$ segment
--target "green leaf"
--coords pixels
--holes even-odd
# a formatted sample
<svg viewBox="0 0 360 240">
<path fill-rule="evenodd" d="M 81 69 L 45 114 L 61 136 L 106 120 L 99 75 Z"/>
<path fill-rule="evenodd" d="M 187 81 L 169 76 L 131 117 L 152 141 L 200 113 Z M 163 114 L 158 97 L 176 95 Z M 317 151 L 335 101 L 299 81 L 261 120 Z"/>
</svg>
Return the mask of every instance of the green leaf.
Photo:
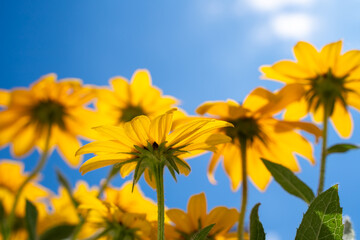
<svg viewBox="0 0 360 240">
<path fill-rule="evenodd" d="M 56 169 L 56 172 L 57 178 L 60 183 L 65 189 L 69 196 L 72 201 L 72 202 L 75 207 L 75 209 L 78 205 L 78 203 L 73 196 L 72 191 L 72 189 L 68 181 L 64 175 L 63 175 L 59 169 Z"/>
<path fill-rule="evenodd" d="M 42 234 L 39 239 L 40 240 L 50 240 L 48 239 L 55 240 L 62 240 L 70 237 L 75 229 L 76 227 L 76 225 L 71 225 L 65 224 L 63 225 L 59 225 L 49 229 Z"/>
<path fill-rule="evenodd" d="M 250 240 L 265 240 L 265 234 L 263 226 L 259 219 L 258 213 L 258 209 L 260 205 L 260 202 L 253 207 L 253 208 L 250 215 Z"/>
<path fill-rule="evenodd" d="M 359 149 L 360 147 L 356 145 L 352 144 L 348 144 L 344 143 L 345 144 L 336 144 L 332 146 L 327 149 L 327 155 L 334 153 L 343 153 L 353 149 Z"/>
<path fill-rule="evenodd" d="M 271 162 L 265 159 L 261 158 L 263 162 L 274 178 L 283 188 L 285 190 L 289 193 L 302 199 L 309 204 L 314 198 L 315 197 L 313 191 L 303 182 L 290 170 L 282 165 Z"/>
<path fill-rule="evenodd" d="M 195 233 L 191 239 L 192 240 L 203 240 L 207 239 L 207 236 L 215 224 L 211 224 L 200 230 L 196 233 Z"/>
<path fill-rule="evenodd" d="M 338 186 L 336 185 L 326 191 L 322 193 L 312 201 L 307 211 L 304 216 L 300 225 L 297 231 L 295 240 L 305 240 L 309 239 L 314 240 L 342 240 L 343 233 L 342 214 L 342 209 L 340 206 L 338 192 Z"/>
<path fill-rule="evenodd" d="M 36 240 L 36 229 L 38 213 L 36 208 L 30 201 L 26 200 L 25 218 L 26 226 L 28 233 L 28 239 L 31 240 Z"/>
<path fill-rule="evenodd" d="M 345 216 L 344 223 L 344 229 L 343 236 L 343 240 L 355 240 L 355 234 L 354 230 L 352 226 L 352 224 L 349 217 Z"/>
</svg>

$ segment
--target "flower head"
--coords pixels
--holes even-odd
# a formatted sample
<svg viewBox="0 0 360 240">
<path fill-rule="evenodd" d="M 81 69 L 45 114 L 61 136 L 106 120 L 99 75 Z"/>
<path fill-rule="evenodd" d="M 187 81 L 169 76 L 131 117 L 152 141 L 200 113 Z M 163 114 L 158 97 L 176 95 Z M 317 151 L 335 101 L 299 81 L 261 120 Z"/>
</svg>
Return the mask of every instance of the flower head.
<svg viewBox="0 0 360 240">
<path fill-rule="evenodd" d="M 160 163 L 167 167 L 174 178 L 176 173 L 182 173 L 187 175 L 190 171 L 190 167 L 182 158 L 186 156 L 189 152 L 200 150 L 215 150 L 215 145 L 230 141 L 230 138 L 222 134 L 214 134 L 213 131 L 218 128 L 233 126 L 227 122 L 211 119 L 194 119 L 184 124 L 177 125 L 171 132 L 172 126 L 174 109 L 170 111 L 151 120 L 146 116 L 139 116 L 119 127 L 113 126 L 104 126 L 95 128 L 106 140 L 90 143 L 80 148 L 76 154 L 94 153 L 96 156 L 86 161 L 80 168 L 81 173 L 83 174 L 92 170 L 110 165 L 117 164 L 121 166 L 120 173 L 123 177 L 127 176 L 131 171 L 135 170 L 134 177 L 134 183 L 136 183 L 145 171 L 145 178 L 152 187 L 155 187 L 155 180 L 153 176 L 155 165 Z"/>
<path fill-rule="evenodd" d="M 98 90 L 98 100 L 96 104 L 99 111 L 103 118 L 105 123 L 111 125 L 118 125 L 131 120 L 136 117 L 141 115 L 145 115 L 152 118 L 162 114 L 174 106 L 178 102 L 175 98 L 168 96 L 162 96 L 162 91 L 151 85 L 151 77 L 149 72 L 145 69 L 141 69 L 136 71 L 133 75 L 130 84 L 128 80 L 122 77 L 115 77 L 109 80 L 112 90 L 103 88 Z"/>
<path fill-rule="evenodd" d="M 39 222 L 37 232 L 41 234 L 52 228 L 56 226 L 67 224 L 70 225 L 75 225 L 79 224 L 81 220 L 78 213 L 77 209 L 72 199 L 76 200 L 76 204 L 81 204 L 85 196 L 86 197 L 96 197 L 98 190 L 95 188 L 89 188 L 88 184 L 83 181 L 78 181 L 76 185 L 72 194 L 73 199 L 71 197 L 67 191 L 62 187 L 59 188 L 59 192 L 58 196 L 54 196 L 50 198 L 51 208 L 50 212 L 45 208 L 41 218 L 39 216 Z M 85 224 L 81 229 L 78 237 L 81 239 L 85 239 L 91 235 L 96 231 Z"/>
<path fill-rule="evenodd" d="M 45 143 L 49 130 L 51 132 L 50 141 L 50 146 L 57 146 L 64 159 L 72 166 L 77 166 L 80 162 L 80 158 L 74 156 L 76 150 L 80 147 L 80 143 L 76 136 L 86 136 L 89 128 L 93 126 L 92 122 L 96 117 L 93 111 L 85 108 L 84 105 L 88 103 L 94 98 L 94 92 L 90 89 L 81 86 L 81 81 L 74 79 L 65 79 L 60 81 L 56 81 L 56 74 L 48 74 L 33 84 L 29 89 L 17 88 L 9 92 L 5 90 L 0 90 L 0 105 L 3 109 L 0 112 L 0 147 L 10 143 L 12 144 L 12 151 L 15 156 L 20 157 L 30 152 L 36 146 L 44 151 Z"/>
<path fill-rule="evenodd" d="M 214 208 L 207 214 L 207 207 L 206 198 L 204 193 L 200 193 L 192 196 L 189 200 L 187 207 L 187 213 L 179 209 L 169 209 L 166 213 L 170 220 L 174 224 L 173 227 L 168 226 L 166 235 L 168 239 L 177 240 L 188 240 L 192 239 L 193 235 L 203 228 L 212 224 L 215 224 L 209 233 L 208 238 L 216 240 L 223 239 L 229 239 L 230 235 L 229 231 L 238 220 L 239 214 L 236 209 L 229 209 L 223 206 Z"/>
<path fill-rule="evenodd" d="M 91 196 L 89 197 L 85 197 L 83 202 L 79 207 L 79 212 L 86 212 L 86 221 L 88 225 L 95 229 L 99 232 L 106 231 L 106 236 L 111 236 L 111 239 L 144 239 L 149 240 L 152 233 L 152 225 L 146 219 L 146 214 L 135 213 L 127 212 L 123 210 L 111 202 L 103 201 L 95 197 Z M 105 234 L 101 235 L 104 236 Z"/>
<path fill-rule="evenodd" d="M 21 185 L 26 178 L 26 174 L 23 172 L 24 168 L 23 164 L 21 162 L 6 160 L 2 160 L 0 163 L 0 202 L 3 206 L 6 214 L 10 214 L 14 202 L 15 196 Z M 49 195 L 48 190 L 35 182 L 37 181 L 30 181 L 24 188 L 20 196 L 19 201 L 16 207 L 15 211 L 16 217 L 25 217 L 25 209 L 26 199 L 33 202 Z"/>
<path fill-rule="evenodd" d="M 324 46 L 320 51 L 316 50 L 311 44 L 304 42 L 298 42 L 294 48 L 294 54 L 297 61 L 286 60 L 280 61 L 271 66 L 262 66 L 260 69 L 263 74 L 263 78 L 280 81 L 292 85 L 297 86 L 300 92 L 298 101 L 288 106 L 285 115 L 285 119 L 297 120 L 305 116 L 308 112 L 312 113 L 315 121 L 319 122 L 323 120 L 325 107 L 335 128 L 340 136 L 345 137 L 350 137 L 352 130 L 352 118 L 350 113 L 346 108 L 350 106 L 360 110 L 360 51 L 354 49 L 341 55 L 342 41 L 338 41 Z"/>
<path fill-rule="evenodd" d="M 246 144 L 247 173 L 255 186 L 261 190 L 265 189 L 270 180 L 271 175 L 266 168 L 260 159 L 262 157 L 281 164 L 294 171 L 299 171 L 299 167 L 295 157 L 294 153 L 298 154 L 314 163 L 313 152 L 312 145 L 295 130 L 303 130 L 318 137 L 322 134 L 315 125 L 308 123 L 293 121 L 280 121 L 273 116 L 284 108 L 289 102 L 293 101 L 293 92 L 291 86 L 274 94 L 263 88 L 258 88 L 251 92 L 242 105 L 233 100 L 203 103 L 197 110 L 198 114 L 208 114 L 213 117 L 232 123 L 235 128 L 223 128 L 222 131 L 232 138 L 231 142 L 222 145 L 218 147 L 218 151 L 212 155 L 209 166 L 208 173 L 208 177 L 211 182 L 215 184 L 214 172 L 222 156 L 224 160 L 224 168 L 231 181 L 231 186 L 234 191 L 239 187 L 242 176 L 241 151 L 240 140 L 245 138 Z"/>
</svg>

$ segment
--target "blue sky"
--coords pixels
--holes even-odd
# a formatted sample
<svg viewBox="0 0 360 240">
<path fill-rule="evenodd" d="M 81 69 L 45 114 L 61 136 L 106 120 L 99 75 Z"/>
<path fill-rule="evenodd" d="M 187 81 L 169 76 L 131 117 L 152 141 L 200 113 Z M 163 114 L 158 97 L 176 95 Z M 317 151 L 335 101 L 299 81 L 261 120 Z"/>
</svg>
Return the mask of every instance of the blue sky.
<svg viewBox="0 0 360 240">
<path fill-rule="evenodd" d="M 240 101 L 255 87 L 262 86 L 274 90 L 282 86 L 275 82 L 260 80 L 259 66 L 273 63 L 282 59 L 293 59 L 292 48 L 299 40 L 309 41 L 319 48 L 332 41 L 344 39 L 344 50 L 360 49 L 359 31 L 360 17 L 358 13 L 360 3 L 355 0 L 342 1 L 338 0 L 231 0 L 137 1 L 103 0 L 54 1 L 25 0 L 18 2 L 0 0 L 0 88 L 10 89 L 16 86 L 27 86 L 44 74 L 55 72 L 60 78 L 73 77 L 81 78 L 86 84 L 107 85 L 109 78 L 119 75 L 129 78 L 137 68 L 147 68 L 151 73 L 154 85 L 162 89 L 164 93 L 180 99 L 183 107 L 188 113 L 193 114 L 197 106 L 205 101 L 231 98 Z M 208 209 L 221 205 L 240 208 L 240 192 L 231 192 L 228 180 L 220 166 L 216 173 L 218 185 L 212 186 L 205 177 L 210 154 L 189 161 L 193 171 L 189 177 L 180 177 L 177 184 L 167 175 L 165 188 L 167 206 L 185 209 L 189 196 L 204 191 L 208 199 Z M 262 203 L 259 214 L 270 240 L 293 239 L 307 205 L 286 193 L 273 181 L 265 193 L 261 193 L 251 185 L 248 210 L 258 202 Z M 342 155 L 331 156 L 328 161 L 326 187 L 339 183 L 341 204 L 345 215 L 351 216 L 356 230 L 360 231 L 360 208 L 358 204 L 359 195 L 355 184 L 360 181 L 358 150 Z M 82 177 L 76 169 L 70 169 L 54 152 L 43 173 L 42 183 L 56 192 L 58 185 L 52 171 L 57 166 L 70 177 L 73 184 L 79 179 L 85 179 L 95 186 L 107 173 L 107 169 L 91 172 Z M 303 171 L 298 175 L 315 190 L 317 186 L 318 164 L 314 167 L 303 159 L 298 159 Z M 353 137 L 342 141 L 331 129 L 329 144 L 340 142 L 360 143 L 360 114 L 352 110 L 355 125 Z M 35 151 L 24 160 L 27 170 L 31 169 L 39 157 Z M 155 199 L 155 193 L 141 180 L 140 185 L 146 195 Z M 0 150 L 0 158 L 11 158 L 8 147 Z M 119 186 L 125 181 L 117 177 L 113 184 Z M 320 154 L 319 145 L 314 147 L 317 160 Z"/>
</svg>

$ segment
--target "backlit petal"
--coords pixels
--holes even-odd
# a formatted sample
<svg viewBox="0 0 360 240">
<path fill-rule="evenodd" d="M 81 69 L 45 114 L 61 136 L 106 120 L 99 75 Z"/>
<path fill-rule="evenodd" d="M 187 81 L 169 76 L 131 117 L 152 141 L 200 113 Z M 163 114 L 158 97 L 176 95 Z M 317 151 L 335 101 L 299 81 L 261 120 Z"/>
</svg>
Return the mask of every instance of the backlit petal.
<svg viewBox="0 0 360 240">
<path fill-rule="evenodd" d="M 202 225 L 204 223 L 206 216 L 207 209 L 207 205 L 205 196 L 204 192 L 199 194 L 193 195 L 188 202 L 187 211 L 193 227 L 195 229 L 199 229 L 199 221 Z"/>
<path fill-rule="evenodd" d="M 340 101 L 336 101 L 335 104 L 334 111 L 331 117 L 330 118 L 334 128 L 340 137 L 344 138 L 350 138 L 352 133 L 352 130 L 353 126 L 351 113 L 343 105 Z"/>
<path fill-rule="evenodd" d="M 343 77 L 360 66 L 360 51 L 358 50 L 351 50 L 340 56 L 337 63 L 335 68 L 333 71 L 334 75 L 338 77 Z"/>
<path fill-rule="evenodd" d="M 320 53 L 318 52 L 314 46 L 309 43 L 300 41 L 295 45 L 294 49 L 294 53 L 299 65 L 300 65 L 310 70 L 315 74 L 320 74 L 318 75 L 325 73 L 324 67 L 320 57 Z"/>
<path fill-rule="evenodd" d="M 176 226 L 177 229 L 183 232 L 187 233 L 191 233 L 195 230 L 197 230 L 197 229 L 192 227 L 191 221 L 188 215 L 183 211 L 179 209 L 171 209 L 167 211 L 166 210 L 166 214 L 169 218 Z"/>
<path fill-rule="evenodd" d="M 160 144 L 166 141 L 166 138 L 169 133 L 171 129 L 173 117 L 173 111 L 175 110 L 171 110 L 166 113 L 157 117 L 153 120 L 152 121 L 150 127 L 150 134 L 153 139 L 156 143 Z"/>
<path fill-rule="evenodd" d="M 132 158 L 133 157 L 126 154 L 122 154 L 118 153 L 120 154 L 112 154 L 96 156 L 88 160 L 84 163 L 82 165 L 79 170 L 80 170 L 81 174 L 84 174 L 88 172 L 96 169 L 123 162 Z"/>
<path fill-rule="evenodd" d="M 342 45 L 342 41 L 339 41 L 325 45 L 322 49 L 320 53 L 322 58 L 322 60 L 327 69 L 336 69 L 336 67 L 341 51 Z"/>
<path fill-rule="evenodd" d="M 130 87 L 131 93 L 131 98 L 130 98 L 132 106 L 137 106 L 142 103 L 141 102 L 143 97 L 147 92 L 148 88 L 152 87 L 151 86 L 151 78 L 149 73 L 147 70 L 141 69 L 143 70 L 138 70 L 133 74 Z"/>
<path fill-rule="evenodd" d="M 72 168 L 78 167 L 81 162 L 81 157 L 79 156 L 75 156 L 75 154 L 77 150 L 80 146 L 80 142 L 76 137 L 69 134 L 65 132 L 63 132 L 58 135 L 58 140 L 57 144 L 62 155 L 62 156 L 68 163 Z"/>
</svg>

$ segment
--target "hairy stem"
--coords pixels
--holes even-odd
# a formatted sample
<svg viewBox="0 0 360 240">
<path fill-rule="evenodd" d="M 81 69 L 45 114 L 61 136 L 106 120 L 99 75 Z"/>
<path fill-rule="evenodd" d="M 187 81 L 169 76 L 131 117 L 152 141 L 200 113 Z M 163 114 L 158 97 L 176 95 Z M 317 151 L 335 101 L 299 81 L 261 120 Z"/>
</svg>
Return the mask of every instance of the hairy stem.
<svg viewBox="0 0 360 240">
<path fill-rule="evenodd" d="M 326 158 L 327 156 L 327 133 L 328 125 L 329 111 L 329 107 L 325 106 L 324 107 L 323 125 L 322 138 L 322 146 L 321 159 L 320 168 L 319 183 L 317 193 L 318 196 L 323 191 L 325 179 Z"/>
<path fill-rule="evenodd" d="M 165 239 L 164 230 L 164 190 L 163 176 L 164 168 L 163 164 L 159 163 L 156 167 L 156 187 L 157 195 L 158 215 L 158 240 L 163 240 Z"/>
<path fill-rule="evenodd" d="M 241 156 L 242 176 L 242 197 L 241 206 L 238 223 L 238 238 L 239 240 L 243 240 L 244 238 L 244 224 L 246 209 L 248 194 L 247 172 L 246 151 L 246 139 L 241 137 L 238 139 L 240 140 Z"/>
</svg>

